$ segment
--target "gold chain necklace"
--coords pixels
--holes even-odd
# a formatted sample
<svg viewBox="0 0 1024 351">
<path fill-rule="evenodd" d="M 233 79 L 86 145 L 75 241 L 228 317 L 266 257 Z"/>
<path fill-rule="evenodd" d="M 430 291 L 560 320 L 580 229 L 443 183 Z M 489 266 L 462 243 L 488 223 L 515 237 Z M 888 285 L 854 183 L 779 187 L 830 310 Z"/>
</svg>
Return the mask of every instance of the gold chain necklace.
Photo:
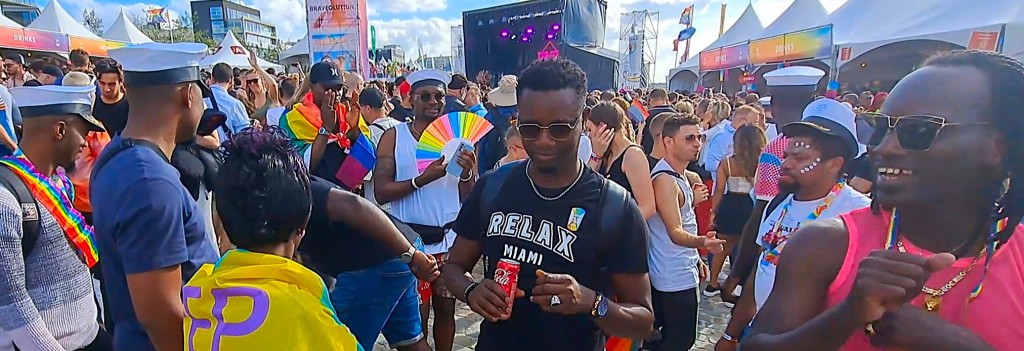
<svg viewBox="0 0 1024 351">
<path fill-rule="evenodd" d="M 936 289 L 930 288 L 926 286 L 922 286 L 921 292 L 925 294 L 924 302 L 924 307 L 927 312 L 938 312 L 942 301 L 942 297 L 963 280 L 979 260 L 985 250 L 982 250 L 970 263 L 967 268 L 961 271 L 949 281 L 940 288 Z M 897 247 L 900 253 L 907 253 L 907 252 L 901 239 L 900 241 L 897 241 Z"/>
</svg>

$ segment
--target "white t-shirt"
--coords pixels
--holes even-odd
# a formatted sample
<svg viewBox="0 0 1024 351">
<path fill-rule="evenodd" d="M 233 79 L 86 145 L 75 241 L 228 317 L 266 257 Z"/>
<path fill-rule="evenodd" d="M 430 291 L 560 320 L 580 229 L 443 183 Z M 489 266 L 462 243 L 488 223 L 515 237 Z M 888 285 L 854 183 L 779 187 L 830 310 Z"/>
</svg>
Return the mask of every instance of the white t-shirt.
<svg viewBox="0 0 1024 351">
<path fill-rule="evenodd" d="M 650 280 L 653 288 L 661 292 L 676 292 L 696 288 L 700 282 L 697 267 L 700 258 L 697 249 L 677 245 L 671 241 L 666 227 L 659 214 L 647 219 L 648 229 L 648 259 Z M 693 190 L 685 176 L 677 178 L 670 174 L 661 173 L 659 177 L 673 177 L 686 198 L 680 209 L 683 229 L 691 233 L 698 233 L 696 214 L 693 210 Z M 651 173 L 663 170 L 675 171 L 665 160 L 661 160 L 655 166 Z"/>
<path fill-rule="evenodd" d="M 584 164 L 588 163 L 592 154 L 592 145 L 591 141 L 587 135 L 581 135 L 578 150 L 578 156 L 584 163 Z"/>
<path fill-rule="evenodd" d="M 763 215 L 756 239 L 758 245 L 765 246 L 764 240 L 766 235 L 775 227 L 784 208 L 788 205 L 788 210 L 779 227 L 781 239 L 776 240 L 775 252 L 783 253 L 787 238 L 803 224 L 812 212 L 823 202 L 825 198 L 812 201 L 794 201 L 791 194 L 767 216 Z M 760 310 L 773 289 L 776 273 L 778 256 L 765 250 L 759 257 L 755 281 L 754 291 L 757 309 Z M 871 200 L 848 185 L 846 186 L 828 208 L 822 212 L 818 219 L 834 218 L 846 213 L 869 206 Z"/>
<path fill-rule="evenodd" d="M 375 120 L 371 123 L 368 126 L 370 133 L 370 141 L 375 149 L 379 143 L 380 139 L 386 130 L 393 128 L 394 126 L 403 123 L 391 117 L 384 116 Z M 388 204 L 382 205 L 377 203 L 374 196 L 374 188 L 372 178 L 372 168 L 371 171 L 364 179 L 364 197 L 379 207 L 386 211 L 390 210 Z"/>
<path fill-rule="evenodd" d="M 280 126 L 280 119 L 286 108 L 282 106 L 277 107 L 273 107 L 268 110 L 266 116 L 267 126 Z"/>
</svg>

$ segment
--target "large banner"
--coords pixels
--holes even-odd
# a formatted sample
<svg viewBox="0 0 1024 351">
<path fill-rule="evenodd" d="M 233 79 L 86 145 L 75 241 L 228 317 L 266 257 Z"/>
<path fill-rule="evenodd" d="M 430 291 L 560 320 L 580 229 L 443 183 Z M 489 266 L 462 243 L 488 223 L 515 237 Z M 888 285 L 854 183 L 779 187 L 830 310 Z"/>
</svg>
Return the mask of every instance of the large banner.
<svg viewBox="0 0 1024 351">
<path fill-rule="evenodd" d="M 757 65 L 779 62 L 826 58 L 831 57 L 833 45 L 832 25 L 824 26 L 763 39 L 753 40 L 749 42 L 749 58 L 750 64 Z"/>
<path fill-rule="evenodd" d="M 69 38 L 66 34 L 30 29 L 0 27 L 0 47 L 10 48 L 34 51 L 42 51 L 66 53 L 70 51 L 69 44 Z"/>
<path fill-rule="evenodd" d="M 709 71 L 730 69 L 746 65 L 748 61 L 749 49 L 748 42 L 706 51 L 700 53 L 699 66 L 699 71 Z"/>
<path fill-rule="evenodd" d="M 108 57 L 108 50 L 124 47 L 130 43 L 98 39 L 100 40 L 74 36 L 69 36 L 70 50 L 79 49 L 85 50 L 91 56 Z"/>
<path fill-rule="evenodd" d="M 644 86 L 645 78 L 644 73 L 644 48 L 643 37 L 638 34 L 631 34 L 628 39 L 627 43 L 626 60 L 621 67 L 623 82 L 623 86 L 627 88 L 638 88 Z"/>
<path fill-rule="evenodd" d="M 366 77 L 370 77 L 368 53 L 369 49 L 368 36 L 368 24 L 366 0 L 306 0 L 310 58 L 313 63 L 324 61 L 333 61 L 340 68 L 347 71 L 355 71 Z"/>
</svg>

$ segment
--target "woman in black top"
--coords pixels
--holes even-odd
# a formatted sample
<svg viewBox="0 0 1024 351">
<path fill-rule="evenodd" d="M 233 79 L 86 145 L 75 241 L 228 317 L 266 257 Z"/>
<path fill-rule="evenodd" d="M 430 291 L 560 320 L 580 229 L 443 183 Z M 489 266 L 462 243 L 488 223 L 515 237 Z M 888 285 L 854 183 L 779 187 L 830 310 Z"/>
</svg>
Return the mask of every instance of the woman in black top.
<svg viewBox="0 0 1024 351">
<path fill-rule="evenodd" d="M 640 209 L 644 219 L 651 218 L 656 212 L 653 186 L 650 171 L 657 161 L 645 154 L 642 148 L 629 138 L 628 121 L 622 108 L 612 102 L 605 101 L 599 103 L 592 108 L 585 123 L 590 135 L 595 136 L 592 141 L 593 156 L 591 164 L 597 164 L 597 171 L 604 176 L 622 186 L 632 194 Z M 600 136 L 608 130 L 612 130 L 611 142 L 604 142 Z"/>
</svg>

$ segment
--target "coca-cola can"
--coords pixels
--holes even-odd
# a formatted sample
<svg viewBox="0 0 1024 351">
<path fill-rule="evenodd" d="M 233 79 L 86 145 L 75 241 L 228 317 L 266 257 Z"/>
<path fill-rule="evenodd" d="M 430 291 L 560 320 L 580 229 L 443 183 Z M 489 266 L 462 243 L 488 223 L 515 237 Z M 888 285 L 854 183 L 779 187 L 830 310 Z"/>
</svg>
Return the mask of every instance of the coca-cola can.
<svg viewBox="0 0 1024 351">
<path fill-rule="evenodd" d="M 494 276 L 494 281 L 501 285 L 506 296 L 514 298 L 518 283 L 518 277 L 520 270 L 520 263 L 514 260 L 506 259 L 500 259 L 497 265 Z M 512 303 L 510 302 L 507 309 L 511 309 Z"/>
</svg>

